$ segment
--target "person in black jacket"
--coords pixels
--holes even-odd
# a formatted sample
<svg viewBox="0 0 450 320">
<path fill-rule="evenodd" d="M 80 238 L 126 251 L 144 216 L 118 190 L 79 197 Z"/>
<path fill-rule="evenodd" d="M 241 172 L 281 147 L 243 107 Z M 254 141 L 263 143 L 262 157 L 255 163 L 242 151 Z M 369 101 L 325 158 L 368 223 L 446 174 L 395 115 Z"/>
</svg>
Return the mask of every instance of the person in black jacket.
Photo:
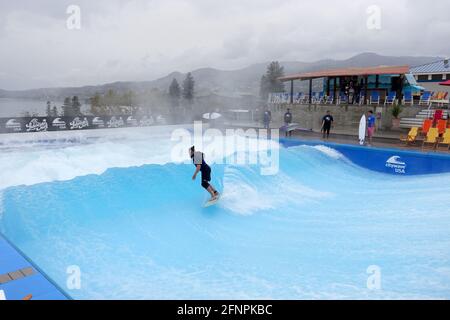
<svg viewBox="0 0 450 320">
<path fill-rule="evenodd" d="M 334 121 L 333 116 L 332 116 L 330 111 L 327 111 L 327 114 L 323 117 L 322 121 L 322 125 L 323 139 L 329 139 L 330 132 Z"/>
</svg>

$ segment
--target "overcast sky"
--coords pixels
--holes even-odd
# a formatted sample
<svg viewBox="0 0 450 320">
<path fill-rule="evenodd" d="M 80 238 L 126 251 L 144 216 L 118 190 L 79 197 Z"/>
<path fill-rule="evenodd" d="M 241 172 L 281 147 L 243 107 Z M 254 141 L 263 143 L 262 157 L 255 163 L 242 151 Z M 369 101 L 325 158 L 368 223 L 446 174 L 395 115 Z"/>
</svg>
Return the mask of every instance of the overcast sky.
<svg viewBox="0 0 450 320">
<path fill-rule="evenodd" d="M 360 52 L 375 52 L 388 55 L 407 55 L 450 56 L 450 1 L 446 0 L 257 0 L 69 0 L 0 0 L 0 89 L 23 89 L 40 87 L 73 86 L 132 80 L 151 80 L 175 71 L 185 72 L 202 67 L 211 67 L 224 69 L 237 69 L 251 64 L 273 60 L 290 61 L 313 61 L 326 58 L 347 58 Z M 67 29 L 68 5 L 77 5 L 81 10 L 81 29 Z M 368 15 L 367 8 L 376 4 L 381 10 L 381 29 L 367 28 L 367 21 L 376 22 L 376 12 Z"/>
</svg>

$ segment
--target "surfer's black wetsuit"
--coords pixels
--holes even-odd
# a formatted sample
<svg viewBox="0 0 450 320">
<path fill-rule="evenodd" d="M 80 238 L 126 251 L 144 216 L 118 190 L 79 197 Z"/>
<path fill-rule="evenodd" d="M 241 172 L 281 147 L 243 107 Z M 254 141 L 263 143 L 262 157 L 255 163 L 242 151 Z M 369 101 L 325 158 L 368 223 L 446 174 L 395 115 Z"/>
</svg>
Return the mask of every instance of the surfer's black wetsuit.
<svg viewBox="0 0 450 320">
<path fill-rule="evenodd" d="M 201 184 L 203 188 L 208 189 L 210 185 L 211 177 L 211 169 L 204 159 L 204 154 L 200 152 L 195 152 L 193 158 L 193 162 L 195 166 L 199 165 L 201 166 L 200 170 L 201 174 Z"/>
</svg>

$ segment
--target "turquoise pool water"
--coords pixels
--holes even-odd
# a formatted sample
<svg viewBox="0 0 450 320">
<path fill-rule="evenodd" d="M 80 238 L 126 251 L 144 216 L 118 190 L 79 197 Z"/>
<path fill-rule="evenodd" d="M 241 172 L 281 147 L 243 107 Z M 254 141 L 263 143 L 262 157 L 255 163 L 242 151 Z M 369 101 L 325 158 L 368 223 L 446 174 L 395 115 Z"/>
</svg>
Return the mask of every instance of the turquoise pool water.
<svg viewBox="0 0 450 320">
<path fill-rule="evenodd" d="M 151 164 L 135 167 L 114 168 L 100 174 L 86 175 L 69 180 L 8 187 L 2 194 L 3 202 L 0 217 L 0 231 L 62 287 L 66 288 L 68 266 L 79 266 L 81 273 L 81 290 L 66 290 L 75 299 L 350 299 L 450 298 L 450 175 L 403 177 L 372 172 L 354 165 L 338 153 L 325 147 L 300 146 L 280 150 L 280 172 L 274 176 L 261 176 L 259 166 L 213 165 L 213 183 L 223 190 L 223 198 L 218 206 L 206 209 L 201 207 L 207 196 L 197 183 L 191 180 L 193 166 L 182 164 Z M 374 265 L 381 269 L 381 290 L 367 289 L 368 267 Z"/>
</svg>

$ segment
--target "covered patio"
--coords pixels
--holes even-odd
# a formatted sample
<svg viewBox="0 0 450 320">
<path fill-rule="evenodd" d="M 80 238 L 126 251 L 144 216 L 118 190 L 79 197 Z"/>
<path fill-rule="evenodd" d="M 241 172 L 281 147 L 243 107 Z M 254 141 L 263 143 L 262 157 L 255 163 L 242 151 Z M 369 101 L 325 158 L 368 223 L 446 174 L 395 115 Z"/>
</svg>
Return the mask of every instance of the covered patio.
<svg viewBox="0 0 450 320">
<path fill-rule="evenodd" d="M 290 82 L 289 103 L 294 105 L 294 81 L 309 81 L 307 101 L 310 104 L 314 103 L 313 98 L 313 79 L 324 79 L 324 89 L 322 93 L 323 96 L 332 97 L 333 103 L 337 102 L 345 87 L 352 83 L 356 89 L 355 94 L 364 99 L 361 104 L 368 104 L 370 93 L 376 91 L 385 95 L 385 96 L 391 91 L 397 92 L 400 97 L 404 89 L 405 78 L 409 82 L 411 77 L 409 77 L 410 66 L 380 66 L 378 67 L 354 68 L 347 68 L 294 74 L 278 78 L 283 82 Z M 414 83 L 410 85 L 414 86 Z"/>
</svg>

